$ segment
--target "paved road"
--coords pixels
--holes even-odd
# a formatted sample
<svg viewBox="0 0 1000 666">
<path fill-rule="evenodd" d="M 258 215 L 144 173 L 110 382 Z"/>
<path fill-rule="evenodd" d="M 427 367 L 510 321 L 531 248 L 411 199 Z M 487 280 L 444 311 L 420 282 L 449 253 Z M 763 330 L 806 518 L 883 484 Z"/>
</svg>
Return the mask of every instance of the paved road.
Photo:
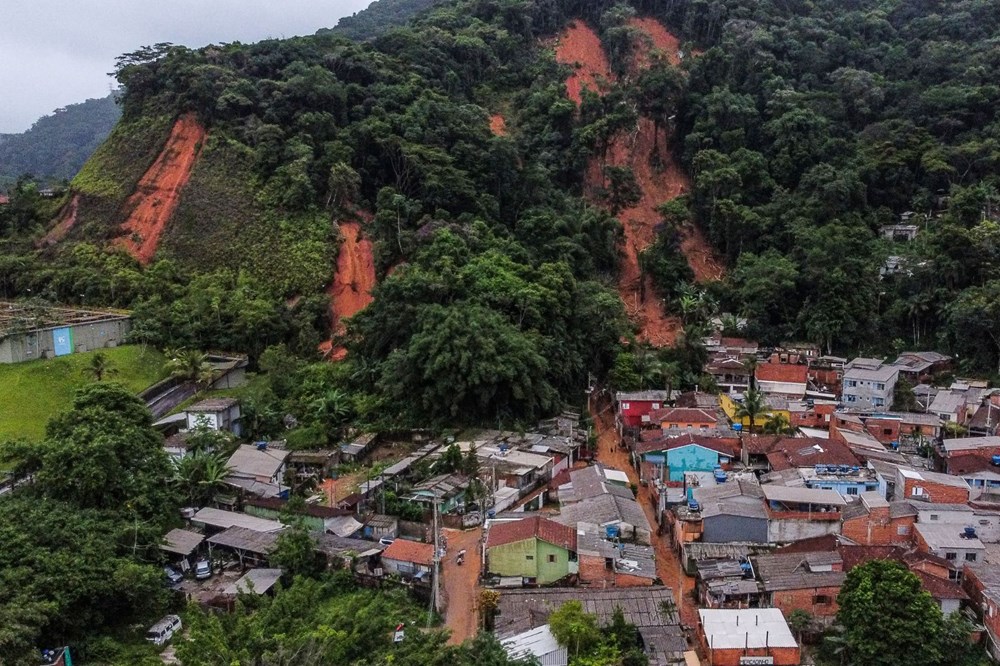
<svg viewBox="0 0 1000 666">
<path fill-rule="evenodd" d="M 656 558 L 656 572 L 665 585 L 671 587 L 674 591 L 682 624 L 692 627 L 697 625 L 697 606 L 693 597 L 694 579 L 683 573 L 678 556 L 670 546 L 665 536 L 656 535 L 657 525 L 654 503 L 648 487 L 639 486 L 638 499 L 654 532 L 652 540 Z M 631 483 L 639 484 L 638 474 L 631 465 L 628 453 L 621 444 L 614 426 L 614 420 L 610 404 L 606 403 L 594 409 L 599 413 L 593 414 L 598 438 L 597 460 L 609 467 L 625 471 Z"/>
<path fill-rule="evenodd" d="M 475 636 L 478 628 L 478 619 L 476 606 L 479 589 L 478 581 L 481 568 L 481 548 L 482 528 L 462 531 L 450 529 L 442 530 L 447 539 L 448 547 L 447 554 L 442 563 L 442 573 L 444 585 L 444 598 L 447 605 L 445 616 L 447 627 L 452 631 L 449 643 L 455 645 Z M 456 559 L 457 552 L 464 549 L 466 553 L 464 564 L 457 566 Z"/>
</svg>

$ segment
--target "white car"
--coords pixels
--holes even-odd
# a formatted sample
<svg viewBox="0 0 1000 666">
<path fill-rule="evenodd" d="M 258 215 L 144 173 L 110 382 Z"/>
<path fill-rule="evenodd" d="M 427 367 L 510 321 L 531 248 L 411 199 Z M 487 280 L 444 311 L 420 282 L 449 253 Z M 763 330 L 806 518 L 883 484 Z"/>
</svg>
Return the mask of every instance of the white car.
<svg viewBox="0 0 1000 666">
<path fill-rule="evenodd" d="M 165 644 L 173 635 L 181 629 L 182 625 L 180 616 L 174 615 L 167 615 L 148 630 L 146 636 L 146 640 L 153 643 L 158 646 Z"/>
<path fill-rule="evenodd" d="M 212 574 L 211 566 L 209 560 L 201 560 L 196 563 L 194 570 L 195 572 L 195 578 L 198 580 L 204 580 L 210 578 Z"/>
</svg>

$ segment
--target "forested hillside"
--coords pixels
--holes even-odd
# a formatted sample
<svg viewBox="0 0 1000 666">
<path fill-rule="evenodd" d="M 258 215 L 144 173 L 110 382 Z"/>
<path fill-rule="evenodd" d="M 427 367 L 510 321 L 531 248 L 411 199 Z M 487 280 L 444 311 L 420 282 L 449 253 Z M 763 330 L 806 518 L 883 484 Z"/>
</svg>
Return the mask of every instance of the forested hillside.
<svg viewBox="0 0 1000 666">
<path fill-rule="evenodd" d="M 875 2 L 754 3 L 683 0 L 632 3 L 464 0 L 436 8 L 411 25 L 359 45 L 333 35 L 193 49 L 165 46 L 123 56 L 117 73 L 125 91 L 123 120 L 76 178 L 59 217 L 45 229 L 29 217 L 6 221 L 0 285 L 9 293 L 136 307 L 139 337 L 154 344 L 243 350 L 255 359 L 270 345 L 282 343 L 301 356 L 346 344 L 344 383 L 364 418 L 421 422 L 528 420 L 579 398 L 590 374 L 644 372 L 637 354 L 621 354 L 621 341 L 644 332 L 642 319 L 627 320 L 652 299 L 685 328 L 670 335 L 677 348 L 660 354 L 687 384 L 699 382 L 702 323 L 721 310 L 742 314 L 763 343 L 801 337 L 841 352 L 885 352 L 918 344 L 956 352 L 964 369 L 994 369 L 1000 357 L 996 204 L 998 57 L 993 38 L 1000 26 L 1000 7 L 984 0 L 913 3 Z M 328 341 L 337 312 L 330 311 L 342 224 L 372 243 L 377 278 L 373 303 L 348 323 L 345 334 Z M 610 69 L 574 102 L 566 96 L 577 65 L 556 58 L 556 46 L 573 20 L 595 32 Z M 701 229 L 728 267 L 723 280 L 692 283 L 710 273 L 685 241 Z M 879 231 L 910 211 L 920 230 L 910 243 L 887 241 Z M 643 15 L 671 38 L 655 49 L 635 19 Z M 623 158 L 623 146 L 637 146 L 650 163 Z M 625 290 L 619 275 L 639 270 Z"/>
<path fill-rule="evenodd" d="M 341 18 L 334 28 L 318 30 L 318 34 L 330 33 L 359 41 L 371 39 L 385 34 L 395 28 L 406 25 L 412 18 L 421 12 L 444 2 L 444 0 L 375 0 L 366 9 L 351 16 Z"/>
<path fill-rule="evenodd" d="M 120 117 L 120 111 L 115 102 L 113 94 L 101 99 L 92 99 L 56 110 L 52 115 L 42 117 L 28 130 L 20 134 L 0 135 L 0 189 L 5 189 L 14 183 L 18 177 L 28 173 L 44 183 L 72 178 L 97 147 L 105 140 Z"/>
</svg>

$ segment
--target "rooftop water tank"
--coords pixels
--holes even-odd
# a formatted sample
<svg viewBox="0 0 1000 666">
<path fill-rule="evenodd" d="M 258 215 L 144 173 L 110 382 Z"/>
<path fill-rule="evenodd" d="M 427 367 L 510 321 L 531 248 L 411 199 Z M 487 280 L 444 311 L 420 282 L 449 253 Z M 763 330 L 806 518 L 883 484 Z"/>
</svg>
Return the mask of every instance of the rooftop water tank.
<svg viewBox="0 0 1000 666">
<path fill-rule="evenodd" d="M 688 509 L 692 511 L 700 511 L 700 505 L 697 500 L 691 499 L 688 503 Z"/>
<path fill-rule="evenodd" d="M 619 535 L 619 527 L 614 525 L 609 525 L 605 527 L 606 534 L 606 538 L 611 539 L 617 538 Z"/>
<path fill-rule="evenodd" d="M 719 469 L 714 472 L 714 476 L 716 483 L 725 483 L 727 479 L 727 475 L 725 471 Z"/>
<path fill-rule="evenodd" d="M 992 460 L 992 464 L 995 465 L 1000 466 L 1000 455 L 992 455 L 991 460 Z"/>
</svg>

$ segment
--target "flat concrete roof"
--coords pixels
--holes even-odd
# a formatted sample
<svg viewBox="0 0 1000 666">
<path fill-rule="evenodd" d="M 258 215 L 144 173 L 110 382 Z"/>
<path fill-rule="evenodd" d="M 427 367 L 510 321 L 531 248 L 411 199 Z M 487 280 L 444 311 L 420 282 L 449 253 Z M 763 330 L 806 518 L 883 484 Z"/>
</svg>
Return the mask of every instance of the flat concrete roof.
<svg viewBox="0 0 1000 666">
<path fill-rule="evenodd" d="M 711 649 L 733 649 L 774 647 L 779 648 L 794 648 L 798 646 L 781 611 L 777 609 L 701 609 L 699 613 L 701 624 L 706 637 L 706 642 Z"/>
<path fill-rule="evenodd" d="M 799 487 L 791 487 L 772 484 L 766 484 L 761 486 L 765 499 L 770 501 L 804 503 L 843 506 L 847 504 L 846 500 L 837 491 L 824 489 L 814 489 Z"/>
</svg>

